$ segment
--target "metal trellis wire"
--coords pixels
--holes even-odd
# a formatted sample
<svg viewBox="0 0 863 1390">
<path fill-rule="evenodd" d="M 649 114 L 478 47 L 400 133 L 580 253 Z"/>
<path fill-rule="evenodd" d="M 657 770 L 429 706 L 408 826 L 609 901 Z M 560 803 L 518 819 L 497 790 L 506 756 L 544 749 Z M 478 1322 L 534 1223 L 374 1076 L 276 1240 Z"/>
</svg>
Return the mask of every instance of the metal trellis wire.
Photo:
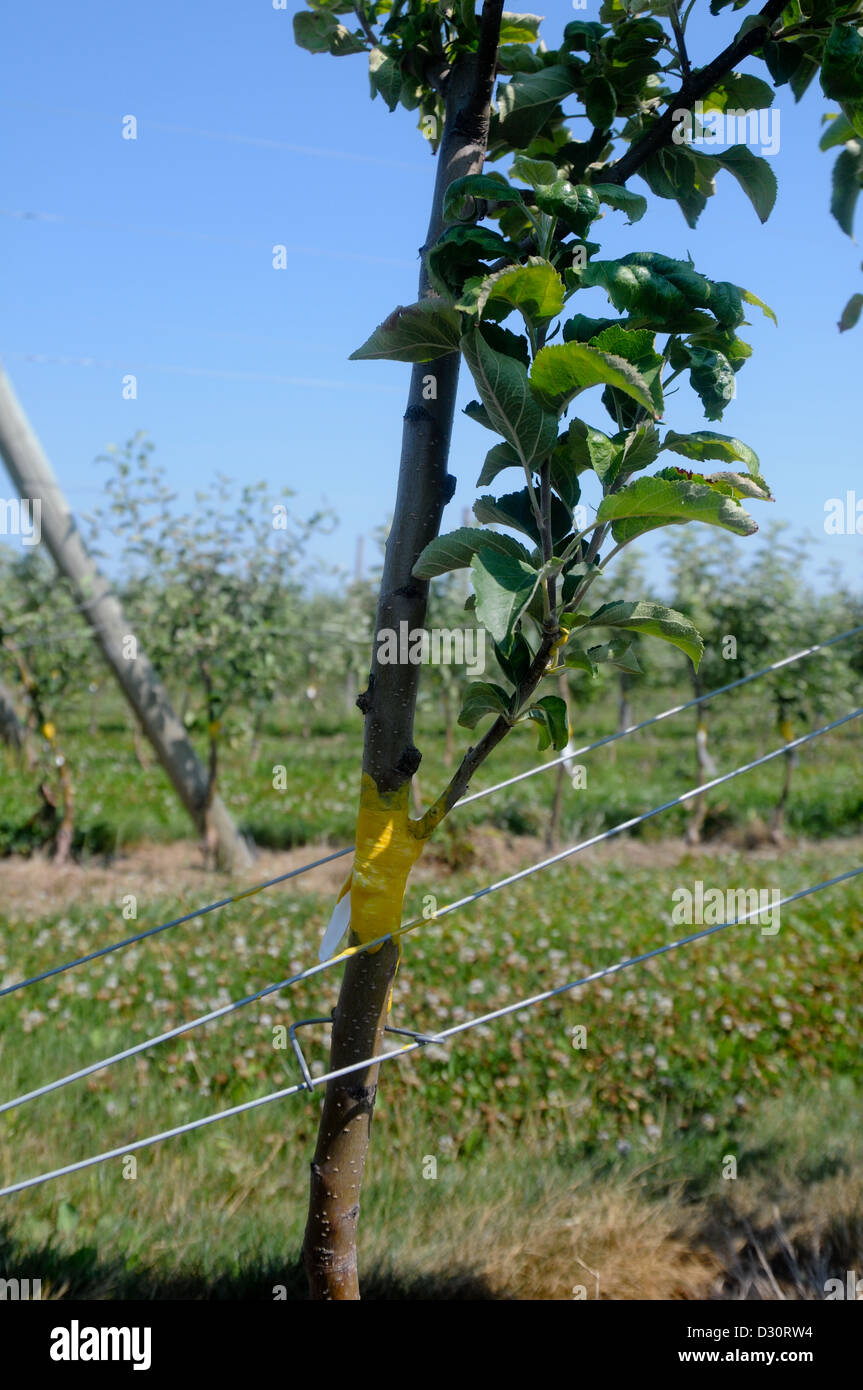
<svg viewBox="0 0 863 1390">
<path fill-rule="evenodd" d="M 716 924 L 682 938 L 622 960 L 563 985 L 544 991 L 429 1035 L 413 1033 L 409 1030 L 392 1030 L 406 1033 L 412 1040 L 397 1049 L 377 1054 L 360 1062 L 314 1077 L 306 1071 L 301 1081 L 285 1088 L 61 1167 L 43 1174 L 0 1188 L 1 1198 L 193 1131 L 306 1090 L 311 1091 L 331 1081 L 392 1059 L 399 1059 L 430 1044 L 442 1044 L 457 1035 L 542 1003 L 609 976 L 762 915 L 763 909 L 759 907 L 723 923 Z M 863 874 L 862 866 L 786 896 L 772 906 L 781 907 Z"/>
<path fill-rule="evenodd" d="M 862 707 L 833 722 L 783 745 L 752 761 L 593 836 L 480 889 L 437 910 L 430 916 L 410 919 L 395 930 L 370 941 L 351 947 L 290 977 L 186 1022 L 26 1093 L 0 1104 L 0 1114 L 66 1086 L 148 1049 L 198 1028 L 334 967 L 351 957 L 372 950 L 389 940 L 395 940 L 411 931 L 435 922 L 495 892 L 640 824 L 667 810 L 772 760 L 791 749 L 802 745 L 863 715 Z"/>
<path fill-rule="evenodd" d="M 733 689 L 762 677 L 780 668 L 863 632 L 861 625 L 791 655 L 762 669 L 706 693 L 701 697 L 670 708 L 634 725 L 604 737 L 487 788 L 460 799 L 456 806 L 463 806 L 593 751 Z M 264 881 L 250 889 L 227 897 L 58 966 L 0 989 L 0 998 L 87 963 L 94 959 L 123 949 L 139 941 L 258 893 L 287 880 L 311 871 L 333 860 L 353 853 L 353 845 L 301 866 L 286 874 Z"/>
</svg>

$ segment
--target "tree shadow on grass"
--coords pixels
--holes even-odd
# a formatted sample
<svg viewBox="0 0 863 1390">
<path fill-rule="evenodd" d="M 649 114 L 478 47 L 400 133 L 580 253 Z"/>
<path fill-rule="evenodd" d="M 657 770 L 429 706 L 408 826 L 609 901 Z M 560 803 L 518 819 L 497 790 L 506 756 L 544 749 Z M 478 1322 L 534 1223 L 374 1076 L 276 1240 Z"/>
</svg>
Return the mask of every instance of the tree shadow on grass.
<svg viewBox="0 0 863 1390">
<path fill-rule="evenodd" d="M 21 1243 L 7 1227 L 0 1228 L 0 1277 L 42 1281 L 42 1299 L 113 1301 L 276 1301 L 306 1301 L 308 1297 L 305 1273 L 296 1254 L 283 1263 L 250 1260 L 239 1268 L 216 1275 L 192 1270 L 170 1273 L 142 1262 L 131 1268 L 121 1259 L 101 1257 L 94 1247 L 82 1246 L 74 1250 L 61 1250 L 49 1242 L 41 1245 Z M 465 1267 L 427 1274 L 370 1267 L 360 1280 L 364 1301 L 488 1301 L 501 1299 L 481 1276 Z"/>
</svg>

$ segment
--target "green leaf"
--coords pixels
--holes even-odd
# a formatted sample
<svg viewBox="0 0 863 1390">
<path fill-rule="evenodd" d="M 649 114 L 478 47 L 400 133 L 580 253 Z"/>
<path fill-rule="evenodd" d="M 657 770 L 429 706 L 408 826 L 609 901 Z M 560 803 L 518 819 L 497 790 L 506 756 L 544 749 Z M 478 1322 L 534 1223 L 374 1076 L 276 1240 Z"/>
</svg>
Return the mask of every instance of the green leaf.
<svg viewBox="0 0 863 1390">
<path fill-rule="evenodd" d="M 403 81 L 399 65 L 395 60 L 387 55 L 378 47 L 373 47 L 369 55 L 369 78 L 373 98 L 379 92 L 390 111 L 394 111 L 399 103 Z"/>
<path fill-rule="evenodd" d="M 486 411 L 495 429 L 514 448 L 526 468 L 536 458 L 543 459 L 551 452 L 557 437 L 557 417 L 545 409 L 533 393 L 524 364 L 491 349 L 478 329 L 462 338 L 461 346 Z"/>
<path fill-rule="evenodd" d="M 855 326 L 859 320 L 863 309 L 863 294 L 855 293 L 849 300 L 842 313 L 838 326 L 840 333 L 849 330 Z"/>
<path fill-rule="evenodd" d="M 335 16 L 326 12 L 302 11 L 293 16 L 293 31 L 296 44 L 312 53 L 320 53 L 329 52 L 331 39 L 340 26 Z"/>
<path fill-rule="evenodd" d="M 647 210 L 647 198 L 624 187 L 612 184 L 599 184 L 595 183 L 590 186 L 600 201 L 616 210 L 625 212 L 631 224 L 640 220 Z"/>
<path fill-rule="evenodd" d="M 552 459 L 553 464 L 556 459 L 564 459 L 567 469 L 577 474 L 593 467 L 587 444 L 587 435 L 588 427 L 584 421 L 578 418 L 574 418 L 567 429 L 559 437 Z"/>
<path fill-rule="evenodd" d="M 586 650 L 586 657 L 596 666 L 607 663 L 631 674 L 640 674 L 642 669 L 633 650 L 634 637 L 614 637 L 609 642 L 591 647 Z"/>
<path fill-rule="evenodd" d="M 538 209 L 547 216 L 559 219 L 579 237 L 584 237 L 600 212 L 599 200 L 589 185 L 572 183 L 567 179 L 558 177 L 552 184 L 539 184 L 535 190 L 535 199 Z"/>
<path fill-rule="evenodd" d="M 552 486 L 566 508 L 572 512 L 580 500 L 581 491 L 578 475 L 583 470 L 576 465 L 568 449 L 568 435 L 563 435 L 553 453 L 550 462 L 550 480 Z"/>
<path fill-rule="evenodd" d="M 597 522 L 613 521 L 612 533 L 616 542 L 628 541 L 645 532 L 667 525 L 697 521 L 718 526 L 741 535 L 753 534 L 758 528 L 756 523 L 735 500 L 705 484 L 652 476 L 639 479 L 603 499 L 596 514 Z"/>
<path fill-rule="evenodd" d="M 564 299 L 564 285 L 550 262 L 539 257 L 530 257 L 525 265 L 506 268 L 485 279 L 477 297 L 477 306 L 480 316 L 488 302 L 506 304 L 520 311 L 530 326 L 549 320 L 562 312 Z"/>
<path fill-rule="evenodd" d="M 613 324 L 601 331 L 593 340 L 591 345 L 601 350 L 623 358 L 634 365 L 647 361 L 652 364 L 653 359 L 661 363 L 661 356 L 654 351 L 655 335 L 651 329 L 629 330 L 618 324 Z"/>
<path fill-rule="evenodd" d="M 482 335 L 486 343 L 495 351 L 518 362 L 527 369 L 530 360 L 529 345 L 525 336 L 517 334 L 497 323 L 492 321 L 491 317 L 487 317 L 482 324 Z M 501 306 L 495 304 L 492 309 L 487 311 L 490 316 L 496 313 Z"/>
<path fill-rule="evenodd" d="M 766 483 L 758 474 L 754 476 L 734 471 L 719 471 L 706 476 L 704 480 L 710 485 L 723 487 L 729 489 L 729 494 L 736 499 L 745 498 L 768 501 L 774 500 Z"/>
<path fill-rule="evenodd" d="M 539 724 L 538 735 L 538 751 L 544 751 L 551 743 L 556 751 L 564 751 L 569 740 L 569 722 L 566 702 L 559 696 L 545 696 L 534 703 L 525 713 L 525 717 Z"/>
<path fill-rule="evenodd" d="M 476 500 L 473 509 L 477 520 L 484 523 L 513 527 L 528 535 L 538 547 L 542 540 L 528 492 L 526 487 L 518 491 L 506 494 L 498 498 L 486 494 Z M 551 509 L 552 538 L 556 542 L 567 534 L 571 520 L 569 512 L 557 499 L 552 498 Z"/>
<path fill-rule="evenodd" d="M 505 653 L 509 649 L 514 627 L 527 605 L 538 582 L 538 573 L 528 563 L 484 547 L 474 557 L 472 564 L 473 587 L 476 594 L 476 613 L 478 619 Z"/>
<path fill-rule="evenodd" d="M 566 321 L 563 326 L 563 338 L 565 342 L 574 341 L 586 343 L 596 337 L 607 328 L 617 325 L 618 320 L 591 317 L 580 314 L 576 314 Z"/>
<path fill-rule="evenodd" d="M 479 401 L 471 401 L 464 409 L 464 413 L 469 418 L 481 424 L 486 428 L 495 433 L 498 432 L 496 427 L 485 408 Z"/>
<path fill-rule="evenodd" d="M 721 418 L 723 411 L 735 394 L 734 372 L 727 358 L 722 353 L 696 346 L 689 346 L 688 350 L 690 361 L 690 383 L 701 399 L 706 417 L 711 420 Z"/>
<path fill-rule="evenodd" d="M 575 641 L 571 641 L 563 650 L 562 654 L 563 664 L 568 668 L 586 671 L 594 677 L 597 673 L 597 667 L 595 662 L 590 658 L 585 650 Z"/>
<path fill-rule="evenodd" d="M 820 73 L 821 61 L 820 43 L 818 36 L 813 36 L 809 41 L 807 48 L 800 44 L 800 60 L 795 70 L 790 75 L 789 84 L 795 100 L 799 102 L 814 78 Z"/>
<path fill-rule="evenodd" d="M 561 65 L 551 65 L 536 73 L 518 74 L 509 82 L 499 87 L 497 93 L 498 136 L 515 149 L 526 149 L 538 135 L 557 106 L 573 89 L 573 80 L 568 68 Z"/>
<path fill-rule="evenodd" d="M 591 21 L 576 20 L 566 24 L 564 31 L 564 41 L 565 47 L 572 51 L 595 51 L 601 38 L 608 32 L 604 25 Z"/>
<path fill-rule="evenodd" d="M 835 23 L 829 35 L 824 49 L 821 70 L 821 84 L 826 97 L 843 102 L 863 102 L 863 38 L 853 25 Z"/>
<path fill-rule="evenodd" d="M 345 56 L 368 51 L 366 39 L 360 34 L 352 32 L 339 23 L 330 38 L 329 47 L 329 53 L 333 56 Z"/>
<path fill-rule="evenodd" d="M 415 363 L 427 362 L 458 350 L 461 327 L 459 314 L 440 299 L 426 299 L 408 307 L 398 306 L 361 347 L 351 354 L 351 360 L 374 360 L 383 359 Z"/>
<path fill-rule="evenodd" d="M 473 36 L 478 34 L 478 17 L 476 13 L 476 0 L 458 0 L 458 5 L 461 22 L 466 32 Z"/>
<path fill-rule="evenodd" d="M 597 272 L 597 283 L 603 284 L 616 307 L 630 310 L 636 321 L 629 325 L 636 328 L 643 319 L 643 326 L 680 331 L 712 326 L 700 310 L 710 310 L 723 327 L 730 329 L 742 322 L 744 315 L 740 293 L 737 287 L 729 282 L 714 282 L 699 274 L 691 263 L 680 261 L 652 252 L 636 252 L 628 255 L 618 262 L 593 262 L 585 269 Z"/>
<path fill-rule="evenodd" d="M 414 111 L 420 106 L 423 95 L 423 90 L 417 83 L 415 77 L 407 76 L 402 81 L 399 97 L 400 102 L 407 111 Z"/>
<path fill-rule="evenodd" d="M 703 101 L 703 109 L 707 111 L 711 110 L 745 112 L 769 108 L 774 101 L 775 93 L 771 85 L 759 78 L 748 74 L 732 73 L 726 75 Z"/>
<path fill-rule="evenodd" d="M 765 223 L 775 204 L 778 188 L 777 180 L 772 168 L 765 158 L 754 155 L 746 145 L 736 145 L 719 154 L 714 154 L 710 157 L 732 174 L 749 198 L 761 222 Z"/>
<path fill-rule="evenodd" d="M 642 673 L 642 668 L 633 649 L 633 638 L 616 638 L 605 644 L 587 649 L 587 657 L 597 664 L 607 663 L 630 674 L 636 675 Z"/>
<path fill-rule="evenodd" d="M 853 227 L 856 205 L 863 182 L 863 154 L 858 146 L 843 149 L 835 162 L 832 179 L 832 193 L 830 210 L 841 228 L 849 237 L 853 237 Z"/>
<path fill-rule="evenodd" d="M 778 327 L 778 320 L 774 311 L 765 303 L 751 292 L 740 287 L 738 287 L 742 300 L 749 304 L 761 309 L 764 315 L 772 320 Z"/>
<path fill-rule="evenodd" d="M 703 640 L 691 622 L 682 614 L 661 604 L 647 601 L 631 602 L 616 601 L 605 604 L 592 614 L 586 626 L 620 628 L 660 638 L 673 644 L 689 656 L 697 668 L 704 649 Z"/>
<path fill-rule="evenodd" d="M 454 180 L 449 186 L 445 196 L 443 214 L 444 222 L 471 220 L 476 216 L 476 200 L 501 203 L 523 203 L 522 194 L 516 189 L 511 187 L 501 175 L 493 174 L 470 175 Z"/>
<path fill-rule="evenodd" d="M 638 371 L 624 359 L 604 352 L 583 343 L 569 342 L 545 347 L 536 355 L 531 372 L 531 383 L 542 398 L 559 411 L 563 408 L 581 391 L 597 384 L 610 385 L 622 391 L 633 399 L 653 416 L 655 412 L 648 385 Z"/>
<path fill-rule="evenodd" d="M 710 283 L 686 263 L 652 253 L 632 253 L 617 261 L 591 261 L 582 272 L 582 286 L 588 287 L 598 286 L 604 288 L 616 310 L 657 322 L 660 328 L 673 327 L 675 320 L 693 307 L 707 306 L 710 296 Z"/>
<path fill-rule="evenodd" d="M 502 554 L 527 562 L 530 556 L 525 547 L 511 536 L 477 527 L 462 527 L 451 533 L 435 538 L 424 548 L 413 567 L 412 574 L 418 579 L 430 579 L 451 571 L 469 567 L 474 556 L 480 548 L 497 550 Z"/>
<path fill-rule="evenodd" d="M 522 467 L 521 460 L 512 446 L 506 443 L 502 443 L 489 450 L 477 482 L 478 487 L 488 486 L 501 471 L 508 467 L 514 466 L 520 468 Z"/>
<path fill-rule="evenodd" d="M 819 147 L 823 152 L 854 139 L 856 134 L 855 129 L 844 114 L 838 113 L 828 113 L 822 118 L 824 122 L 829 122 L 829 126 L 819 141 Z"/>
<path fill-rule="evenodd" d="M 656 459 L 660 451 L 659 434 L 654 424 L 646 421 L 629 432 L 614 436 L 614 443 L 623 445 L 623 452 L 619 469 L 628 475 L 651 465 Z"/>
<path fill-rule="evenodd" d="M 544 67 L 540 53 L 535 52 L 528 44 L 502 44 L 498 51 L 498 72 L 514 74 L 519 73 L 531 73 L 539 71 Z"/>
<path fill-rule="evenodd" d="M 680 434 L 669 430 L 660 446 L 692 460 L 716 459 L 731 462 L 742 462 L 751 473 L 757 477 L 760 473 L 760 466 L 758 457 L 754 450 L 736 438 L 708 431 L 698 431 L 688 434 Z"/>
<path fill-rule="evenodd" d="M 554 184 L 559 176 L 557 168 L 551 161 L 530 159 L 522 155 L 517 155 L 513 161 L 510 171 L 511 176 L 519 179 L 535 189 L 541 186 Z"/>
<path fill-rule="evenodd" d="M 499 39 L 499 43 L 532 43 L 537 39 L 542 17 L 531 14 L 521 14 L 504 11 L 501 20 Z"/>
<path fill-rule="evenodd" d="M 591 466 L 604 487 L 610 485 L 617 473 L 622 456 L 622 449 L 613 443 L 611 439 L 601 431 L 585 424 L 585 441 Z"/>
<path fill-rule="evenodd" d="M 714 192 L 712 173 L 717 167 L 686 145 L 662 147 L 646 159 L 638 172 L 657 197 L 677 201 L 689 225 L 694 228 L 709 196 Z"/>
<path fill-rule="evenodd" d="M 744 497 L 767 501 L 774 501 L 767 483 L 760 475 L 743 474 L 738 471 L 721 471 L 709 474 L 684 469 L 674 465 L 661 471 L 656 477 L 676 481 L 683 479 L 699 484 L 707 485 L 723 495 L 739 500 Z"/>
<path fill-rule="evenodd" d="M 461 711 L 458 718 L 458 724 L 463 727 L 474 729 L 481 718 L 490 714 L 496 717 L 501 716 L 508 718 L 512 700 L 508 692 L 502 687 L 493 683 L 478 681 L 469 684 L 465 693 Z"/>
<path fill-rule="evenodd" d="M 752 354 L 751 346 L 735 335 L 720 329 L 707 331 L 702 330 L 689 336 L 688 347 L 698 346 L 721 352 L 726 358 L 736 374 Z M 677 365 L 689 366 L 689 358 L 687 348 L 683 346 L 682 351 L 683 362 Z M 675 346 L 671 355 L 678 356 L 680 350 Z"/>
<path fill-rule="evenodd" d="M 597 75 L 588 82 L 584 96 L 584 103 L 588 118 L 592 125 L 600 131 L 609 130 L 617 113 L 617 97 L 614 89 L 606 77 Z"/>
<path fill-rule="evenodd" d="M 518 632 L 513 637 L 508 654 L 503 652 L 496 644 L 494 648 L 495 657 L 505 676 L 517 687 L 521 684 L 528 672 L 533 660 L 533 653 L 530 646 L 522 633 Z"/>
<path fill-rule="evenodd" d="M 446 229 L 427 254 L 427 268 L 431 282 L 440 293 L 459 295 L 467 279 L 472 275 L 488 272 L 482 262 L 497 259 L 508 254 L 510 248 L 506 240 L 496 232 L 488 228 L 471 224 L 457 223 Z"/>
</svg>

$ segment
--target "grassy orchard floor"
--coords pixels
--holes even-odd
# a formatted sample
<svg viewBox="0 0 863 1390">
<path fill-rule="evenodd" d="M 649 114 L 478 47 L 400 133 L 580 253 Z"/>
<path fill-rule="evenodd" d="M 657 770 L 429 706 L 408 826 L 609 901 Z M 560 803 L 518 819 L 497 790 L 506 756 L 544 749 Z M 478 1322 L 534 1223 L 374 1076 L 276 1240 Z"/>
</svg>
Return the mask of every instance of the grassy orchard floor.
<svg viewBox="0 0 863 1390">
<path fill-rule="evenodd" d="M 853 882 L 788 907 L 775 937 L 747 924 L 384 1068 L 363 1215 L 363 1252 L 372 1294 L 397 1297 L 570 1296 L 575 1283 L 608 1297 L 776 1295 L 818 1296 L 824 1279 L 859 1266 L 863 1253 L 863 1060 L 859 971 L 863 937 L 860 890 Z M 486 1011 L 673 938 L 671 892 L 680 885 L 778 887 L 783 894 L 862 863 L 859 733 L 853 725 L 802 753 L 788 824 L 811 837 L 782 850 L 741 848 L 767 818 L 783 772 L 775 764 L 717 791 L 710 816 L 726 838 L 695 852 L 669 837 L 684 825 L 682 812 L 658 818 L 640 840 L 610 842 L 408 937 L 394 996 L 393 1023 L 427 1031 Z M 295 1267 L 318 1101 L 302 1095 L 137 1155 L 137 1178 L 123 1178 L 123 1159 L 5 1200 L 4 1272 L 47 1278 L 55 1295 L 271 1297 L 274 1284 L 299 1292 Z M 312 963 L 341 872 L 338 864 L 3 1001 L 3 1096 L 12 1096 Z M 297 1079 L 292 1053 L 273 1048 L 273 1027 L 333 1007 L 336 971 L 0 1118 L 0 1174 L 3 1184 L 259 1095 Z M 127 933 L 121 897 L 135 891 L 141 929 L 225 892 L 225 879 L 201 872 L 192 843 L 133 849 L 107 867 L 53 869 L 36 863 L 0 866 L 10 890 L 0 922 L 0 978 L 19 978 Z M 282 739 L 266 729 L 255 762 L 239 747 L 226 766 L 226 799 L 279 843 L 350 840 L 359 730 L 345 726 Z M 413 916 L 428 891 L 444 903 L 540 856 L 541 842 L 511 832 L 543 832 L 554 773 L 464 810 L 422 859 L 406 907 Z M 587 791 L 566 792 L 566 840 L 646 809 L 694 782 L 686 715 L 590 758 Z M 85 729 L 68 734 L 82 812 L 130 846 L 143 833 L 170 840 L 186 830 L 157 769 L 139 769 L 125 728 L 91 739 Z M 720 772 L 776 745 L 758 702 L 739 699 L 733 730 L 724 709 L 712 722 Z M 536 761 L 534 739 L 514 737 L 481 786 Z M 19 816 L 29 793 L 21 775 L 4 781 L 3 820 Z M 426 728 L 423 790 L 437 789 L 444 775 Z M 308 1030 L 304 1044 L 315 1071 L 324 1067 L 326 1030 Z M 265 854 L 255 879 L 308 856 Z M 272 792 L 273 763 L 289 767 L 289 793 Z M 720 1180 L 725 1155 L 738 1156 L 739 1182 Z M 587 1048 L 572 1048 L 573 1026 L 587 1028 Z M 437 1158 L 437 1180 L 422 1178 L 426 1157 Z M 598 707 L 584 740 L 604 731 Z"/>
<path fill-rule="evenodd" d="M 507 1172 L 527 1242 L 536 1221 L 550 1240 L 546 1209 L 587 1197 L 589 1172 L 612 1173 L 622 1240 L 639 1202 L 659 1202 L 672 1248 L 680 1218 L 677 1184 L 702 1213 L 729 1186 L 718 1181 L 723 1155 L 738 1154 L 743 1176 L 771 1185 L 786 1136 L 764 1149 L 765 1104 L 787 1106 L 812 1087 L 821 1130 L 790 1175 L 799 1188 L 803 1171 L 860 1177 L 861 1009 L 858 978 L 863 932 L 859 892 L 850 884 L 787 908 L 777 937 L 743 926 L 457 1040 L 384 1068 L 365 1211 L 371 1256 L 384 1254 L 382 1226 L 398 1228 L 395 1279 L 421 1274 L 431 1247 L 445 1269 L 467 1259 L 454 1218 L 482 1224 L 490 1250 L 518 1235 L 512 1212 L 486 1210 L 489 1189 L 503 1199 Z M 273 1262 L 289 1263 L 299 1239 L 317 1102 L 300 1095 L 257 1113 L 138 1154 L 136 1180 L 124 1180 L 122 1159 L 6 1200 L 11 1246 L 5 1265 L 19 1271 L 28 1251 L 71 1290 L 170 1290 L 179 1278 L 204 1291 L 235 1277 L 234 1291 L 260 1297 Z M 407 940 L 393 1006 L 393 1023 L 426 1030 L 479 1013 L 672 938 L 670 889 L 685 883 L 779 885 L 784 892 L 860 863 L 859 840 L 778 854 L 700 853 L 626 868 L 626 847 L 551 870 Z M 4 1001 L 3 1096 L 19 1093 L 310 963 L 333 896 L 278 889 Z M 291 1054 L 273 1048 L 273 1025 L 331 1009 L 336 972 L 0 1117 L 0 1172 L 4 1183 L 284 1086 L 297 1078 Z M 29 973 L 119 935 L 119 909 L 71 906 L 27 932 L 26 920 L 3 921 L 2 968 Z M 452 897 L 486 879 L 425 863 L 426 882 Z M 324 1031 L 309 1030 L 305 1049 L 316 1071 L 324 1065 Z M 173 912 L 176 902 L 142 903 L 141 927 Z M 427 1155 L 438 1158 L 439 1182 L 421 1179 Z M 862 1187 L 844 1224 L 863 1221 Z M 587 1049 L 571 1046 L 575 1023 L 587 1027 Z M 129 886 L 117 865 L 117 900 Z M 634 1188 L 623 1180 L 634 1169 L 642 1172 Z"/>
</svg>

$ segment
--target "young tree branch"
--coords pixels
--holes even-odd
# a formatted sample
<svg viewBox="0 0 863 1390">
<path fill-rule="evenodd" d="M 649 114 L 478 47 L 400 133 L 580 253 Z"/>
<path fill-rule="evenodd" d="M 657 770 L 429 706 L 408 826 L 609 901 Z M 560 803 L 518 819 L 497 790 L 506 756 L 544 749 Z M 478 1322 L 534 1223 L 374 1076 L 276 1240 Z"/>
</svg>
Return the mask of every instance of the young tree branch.
<svg viewBox="0 0 863 1390">
<path fill-rule="evenodd" d="M 678 111 L 691 110 L 696 102 L 707 96 L 720 80 L 731 72 L 737 64 L 756 50 L 764 42 L 765 32 L 780 16 L 785 6 L 785 0 L 770 0 L 758 14 L 763 23 L 749 29 L 743 37 L 733 42 L 706 67 L 690 73 L 678 91 L 670 100 L 664 112 L 647 131 L 620 159 L 603 171 L 602 182 L 622 184 L 641 168 L 647 159 L 666 145 L 671 138 Z"/>
<path fill-rule="evenodd" d="M 378 39 L 368 20 L 363 7 L 362 0 L 356 0 L 353 6 L 355 14 L 366 37 L 374 48 L 378 45 Z"/>
<path fill-rule="evenodd" d="M 421 819 L 418 826 L 419 835 L 429 835 L 449 813 L 465 793 L 474 774 L 494 749 L 514 726 L 509 719 L 499 716 L 476 745 L 467 749 L 458 768 L 444 791 Z M 547 672 L 550 655 L 561 634 L 555 624 L 544 627 L 539 648 L 516 693 L 519 708 L 530 698 Z"/>
<path fill-rule="evenodd" d="M 690 74 L 691 68 L 686 45 L 684 32 L 681 23 L 677 4 L 675 0 L 668 13 L 678 50 L 678 57 L 684 81 L 687 84 Z"/>
</svg>

